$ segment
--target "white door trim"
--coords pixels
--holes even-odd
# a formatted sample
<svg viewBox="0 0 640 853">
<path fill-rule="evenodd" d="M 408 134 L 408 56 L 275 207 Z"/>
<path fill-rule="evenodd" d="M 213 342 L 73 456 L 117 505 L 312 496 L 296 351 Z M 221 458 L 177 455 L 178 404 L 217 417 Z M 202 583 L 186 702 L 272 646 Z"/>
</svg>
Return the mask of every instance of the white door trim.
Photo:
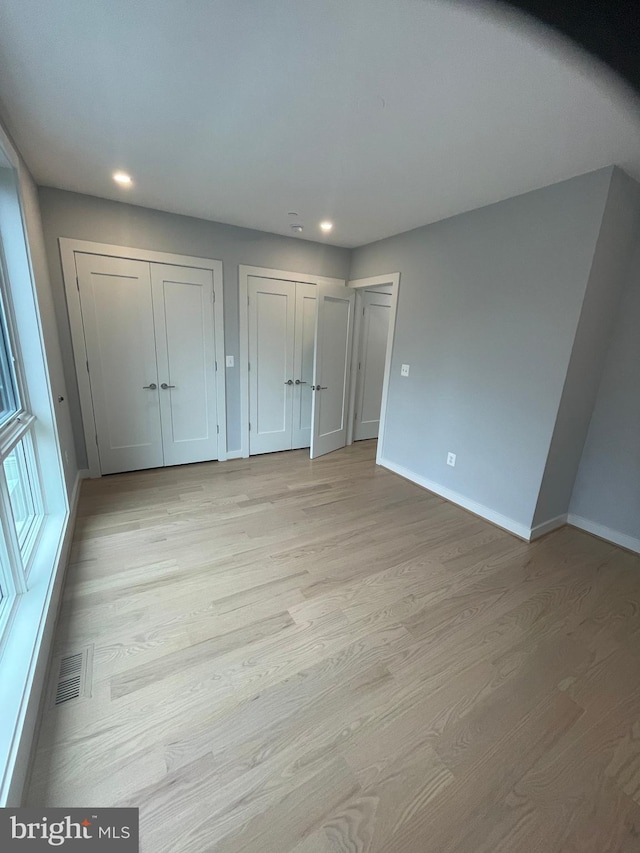
<svg viewBox="0 0 640 853">
<path fill-rule="evenodd" d="M 75 253 L 94 254 L 178 266 L 206 269 L 212 272 L 214 284 L 215 308 L 214 312 L 216 375 L 216 391 L 219 432 L 218 437 L 218 461 L 227 460 L 224 319 L 223 284 L 223 270 L 221 261 L 147 250 L 61 237 L 59 241 L 65 290 L 70 322 L 74 358 L 76 367 L 84 434 L 87 452 L 89 475 L 93 478 L 101 477 L 98 451 L 95 437 L 96 429 L 89 377 L 86 367 L 87 359 L 79 291 L 76 274 Z"/>
<path fill-rule="evenodd" d="M 255 276 L 317 285 L 322 283 L 345 286 L 346 280 L 312 274 L 266 268 L 240 264 L 238 268 L 239 280 L 239 357 L 240 379 L 240 424 L 241 440 L 240 457 L 249 458 L 249 374 L 248 369 L 249 357 L 248 312 L 248 276 Z"/>
<path fill-rule="evenodd" d="M 386 415 L 391 364 L 395 331 L 400 276 L 398 272 L 350 280 L 347 286 L 358 289 L 383 285 L 390 285 L 392 289 L 388 335 L 385 362 L 379 430 L 376 459 L 377 465 L 382 463 L 385 433 Z M 353 444 L 353 438 L 357 363 L 357 353 L 356 349 L 359 345 L 362 326 L 361 321 L 361 300 L 356 300 L 360 307 L 356 311 L 351 368 L 351 385 L 349 405 L 349 417 L 347 439 L 347 445 Z"/>
</svg>

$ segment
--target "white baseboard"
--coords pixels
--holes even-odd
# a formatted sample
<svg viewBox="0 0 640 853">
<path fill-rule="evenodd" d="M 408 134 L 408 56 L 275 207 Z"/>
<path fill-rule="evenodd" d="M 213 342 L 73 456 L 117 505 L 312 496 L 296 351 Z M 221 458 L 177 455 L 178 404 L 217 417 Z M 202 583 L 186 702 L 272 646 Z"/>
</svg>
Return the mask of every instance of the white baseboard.
<svg viewBox="0 0 640 853">
<path fill-rule="evenodd" d="M 530 541 L 532 532 L 530 528 L 481 504 L 469 499 L 464 496 L 433 481 L 427 479 L 404 467 L 396 464 L 381 456 L 378 464 L 457 505 L 526 541 Z"/>
<path fill-rule="evenodd" d="M 567 514 L 562 514 L 532 527 L 530 534 L 530 542 L 567 524 Z"/>
<path fill-rule="evenodd" d="M 227 451 L 226 458 L 226 460 L 230 460 L 242 458 L 242 450 L 235 450 L 233 451 Z"/>
<path fill-rule="evenodd" d="M 567 519 L 568 524 L 585 531 L 621 547 L 640 554 L 640 538 L 636 538 L 617 531 L 611 528 L 570 513 Z"/>
<path fill-rule="evenodd" d="M 73 525 L 75 524 L 75 520 L 80 492 L 81 482 L 86 479 L 90 479 L 92 477 L 88 468 L 87 468 L 78 470 L 72 491 L 69 500 L 69 527 L 71 534 L 73 531 Z M 69 535 L 69 529 L 66 534 Z"/>
</svg>

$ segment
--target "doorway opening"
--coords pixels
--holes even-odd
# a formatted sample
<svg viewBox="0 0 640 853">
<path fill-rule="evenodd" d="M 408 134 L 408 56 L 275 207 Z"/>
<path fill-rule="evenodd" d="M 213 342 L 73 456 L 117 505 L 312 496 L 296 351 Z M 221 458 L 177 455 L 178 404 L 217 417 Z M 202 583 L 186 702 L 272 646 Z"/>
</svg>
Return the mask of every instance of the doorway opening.
<svg viewBox="0 0 640 853">
<path fill-rule="evenodd" d="M 386 388 L 388 383 L 399 278 L 399 273 L 366 278 L 348 282 L 292 272 L 240 266 L 240 339 L 242 456 L 309 447 L 312 459 L 351 444 L 353 440 L 377 439 L 383 435 L 384 419 L 381 412 L 386 404 Z"/>
<path fill-rule="evenodd" d="M 356 305 L 350 392 L 348 444 L 358 441 L 377 440 L 376 462 L 381 458 L 384 435 L 384 427 L 396 315 L 400 273 L 387 274 L 349 281 L 349 287 L 356 289 Z"/>
</svg>

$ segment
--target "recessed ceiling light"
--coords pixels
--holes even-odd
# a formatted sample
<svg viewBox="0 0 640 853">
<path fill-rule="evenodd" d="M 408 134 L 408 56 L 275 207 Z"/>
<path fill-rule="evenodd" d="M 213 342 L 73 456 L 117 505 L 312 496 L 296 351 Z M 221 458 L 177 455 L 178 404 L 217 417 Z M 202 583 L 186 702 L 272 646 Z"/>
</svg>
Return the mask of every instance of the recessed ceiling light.
<svg viewBox="0 0 640 853">
<path fill-rule="evenodd" d="M 328 233 L 332 230 L 334 224 L 330 221 L 326 220 L 320 223 L 320 228 L 323 232 Z"/>
<path fill-rule="evenodd" d="M 303 225 L 299 224 L 294 224 L 290 226 L 292 230 L 297 233 L 302 232 L 303 228 Z"/>
<path fill-rule="evenodd" d="M 122 186 L 130 186 L 132 183 L 132 178 L 125 172 L 118 171 L 113 174 L 113 178 L 115 182 Z"/>
</svg>

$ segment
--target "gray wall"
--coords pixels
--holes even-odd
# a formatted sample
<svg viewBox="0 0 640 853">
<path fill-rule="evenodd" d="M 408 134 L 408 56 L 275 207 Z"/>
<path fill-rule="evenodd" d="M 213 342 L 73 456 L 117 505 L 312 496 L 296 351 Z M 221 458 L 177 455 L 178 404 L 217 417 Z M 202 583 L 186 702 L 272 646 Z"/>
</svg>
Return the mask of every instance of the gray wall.
<svg viewBox="0 0 640 853">
<path fill-rule="evenodd" d="M 350 255 L 349 250 L 134 206 L 50 188 L 40 188 L 39 196 L 52 286 L 79 465 L 86 468 L 86 455 L 58 243 L 60 236 L 138 248 L 162 251 L 221 260 L 223 264 L 225 311 L 225 341 L 227 354 L 234 355 L 237 367 L 227 370 L 227 425 L 229 450 L 240 449 L 238 291 L 238 264 L 245 264 L 341 278 L 348 278 Z"/>
<path fill-rule="evenodd" d="M 571 500 L 570 513 L 636 540 L 636 548 L 640 545 L 640 243 L 638 243 L 627 277 L 627 285 L 621 301 L 610 348 L 607 354 L 599 390 Z"/>
<path fill-rule="evenodd" d="M 401 277 L 383 456 L 395 464 L 527 527 L 531 525 L 555 424 L 613 170 L 607 168 L 354 250 L 350 278 L 400 271 Z M 446 466 L 447 450 L 457 453 L 456 468 Z M 411 364 L 410 378 L 400 378 L 400 363 Z"/>
<path fill-rule="evenodd" d="M 606 205 L 572 353 L 534 518 L 534 526 L 567 514 L 573 488 L 598 391 L 604 363 L 637 234 L 640 211 L 640 186 L 617 167 L 613 173 Z"/>
</svg>

